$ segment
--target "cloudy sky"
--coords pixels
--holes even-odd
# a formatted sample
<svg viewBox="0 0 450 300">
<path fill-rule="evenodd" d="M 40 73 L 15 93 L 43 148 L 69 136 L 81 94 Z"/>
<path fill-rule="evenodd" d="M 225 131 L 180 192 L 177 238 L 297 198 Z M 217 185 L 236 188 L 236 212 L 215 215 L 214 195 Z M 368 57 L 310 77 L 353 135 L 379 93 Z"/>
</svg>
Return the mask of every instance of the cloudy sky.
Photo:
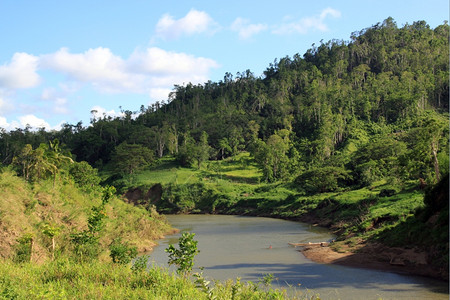
<svg viewBox="0 0 450 300">
<path fill-rule="evenodd" d="M 433 28 L 448 20 L 449 0 L 424 0 L 306 1 L 301 0 L 255 1 L 205 1 L 95 0 L 62 1 L 58 0 L 0 0 L 0 35 L 2 42 L 0 49 L 0 127 L 7 129 L 23 128 L 27 125 L 57 129 L 64 123 L 88 125 L 93 109 L 99 114 L 119 115 L 122 110 L 138 111 L 141 105 L 146 106 L 157 101 L 165 100 L 175 84 L 200 83 L 222 80 L 226 71 L 234 74 L 250 69 L 257 77 L 277 58 L 305 53 L 313 43 L 318 44 L 334 39 L 349 41 L 351 33 L 371 26 L 391 16 L 399 27 L 423 19 Z"/>
</svg>

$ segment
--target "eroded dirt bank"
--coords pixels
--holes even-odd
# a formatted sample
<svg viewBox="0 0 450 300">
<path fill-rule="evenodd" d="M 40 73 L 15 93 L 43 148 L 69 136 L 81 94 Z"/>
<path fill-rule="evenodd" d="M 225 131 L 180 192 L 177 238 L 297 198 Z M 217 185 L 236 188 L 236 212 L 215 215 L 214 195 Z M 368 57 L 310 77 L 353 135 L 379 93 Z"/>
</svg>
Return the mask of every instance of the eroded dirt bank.
<svg viewBox="0 0 450 300">
<path fill-rule="evenodd" d="M 424 251 L 415 248 L 410 249 L 395 247 L 388 247 L 384 245 L 376 243 L 366 243 L 353 247 L 349 247 L 345 245 L 339 245 L 339 252 L 335 251 L 332 247 L 324 247 L 317 245 L 299 247 L 299 249 L 307 258 L 319 263 L 334 264 L 360 268 L 368 268 L 405 274 L 425 276 L 448 281 L 448 273 L 443 266 L 440 270 L 428 263 L 428 254 Z"/>
</svg>

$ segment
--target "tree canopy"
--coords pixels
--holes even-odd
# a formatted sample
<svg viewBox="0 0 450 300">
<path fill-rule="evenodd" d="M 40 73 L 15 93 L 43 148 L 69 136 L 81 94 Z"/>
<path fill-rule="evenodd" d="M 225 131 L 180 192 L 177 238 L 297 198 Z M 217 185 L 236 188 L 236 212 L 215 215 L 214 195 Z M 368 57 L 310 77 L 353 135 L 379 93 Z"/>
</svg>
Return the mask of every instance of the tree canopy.
<svg viewBox="0 0 450 300">
<path fill-rule="evenodd" d="M 413 179 L 421 178 L 431 183 L 437 182 L 448 170 L 449 54 L 449 25 L 445 23 L 433 29 L 423 20 L 399 27 L 391 17 L 382 22 L 351 34 L 349 41 L 333 40 L 314 45 L 302 55 L 298 54 L 277 59 L 258 78 L 249 70 L 234 75 L 226 73 L 223 80 L 201 84 L 175 85 L 168 99 L 139 109 L 136 115 L 128 110 L 124 116 L 114 118 L 107 116 L 91 120 L 90 126 L 65 124 L 60 131 L 33 131 L 29 128 L 0 132 L 0 157 L 3 164 L 15 164 L 25 177 L 36 176 L 51 171 L 51 167 L 38 162 L 41 152 L 39 145 L 58 139 L 58 146 L 72 153 L 76 161 L 86 161 L 92 166 L 130 174 L 149 165 L 155 157 L 175 156 L 180 165 L 202 167 L 204 161 L 210 159 L 223 159 L 244 150 L 249 151 L 260 166 L 264 180 L 272 181 L 283 180 L 293 181 L 304 173 L 314 175 L 326 170 L 344 180 L 331 185 L 365 185 L 380 178 Z"/>
</svg>

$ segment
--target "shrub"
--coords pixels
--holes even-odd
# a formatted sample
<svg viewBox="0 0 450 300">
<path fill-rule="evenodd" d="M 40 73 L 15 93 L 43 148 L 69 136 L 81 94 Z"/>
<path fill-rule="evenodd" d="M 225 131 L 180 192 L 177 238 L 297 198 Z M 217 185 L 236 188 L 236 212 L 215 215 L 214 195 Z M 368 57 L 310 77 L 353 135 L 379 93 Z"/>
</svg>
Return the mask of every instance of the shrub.
<svg viewBox="0 0 450 300">
<path fill-rule="evenodd" d="M 19 242 L 18 243 L 15 247 L 15 254 L 14 261 L 20 263 L 24 262 L 31 261 L 32 250 L 33 246 L 33 235 L 30 233 L 28 233 L 23 235 L 15 241 Z"/>
<path fill-rule="evenodd" d="M 113 262 L 116 263 L 122 264 L 126 264 L 130 263 L 133 258 L 136 257 L 137 253 L 137 249 L 138 248 L 129 246 L 127 242 L 122 242 L 121 238 L 120 237 L 113 240 L 109 247 L 110 251 L 110 258 L 111 256 Z"/>
</svg>

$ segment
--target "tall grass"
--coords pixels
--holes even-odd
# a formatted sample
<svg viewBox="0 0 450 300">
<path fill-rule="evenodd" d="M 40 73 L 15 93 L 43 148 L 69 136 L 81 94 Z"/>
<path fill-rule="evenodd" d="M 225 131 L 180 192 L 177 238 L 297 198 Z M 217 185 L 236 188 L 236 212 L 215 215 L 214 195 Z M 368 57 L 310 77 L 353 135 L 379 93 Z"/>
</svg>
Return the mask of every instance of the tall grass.
<svg viewBox="0 0 450 300">
<path fill-rule="evenodd" d="M 0 225 L 0 257 L 7 258 L 13 258 L 20 238 L 25 235 L 31 236 L 33 241 L 31 260 L 35 262 L 42 262 L 55 256 L 72 253 L 71 234 L 87 229 L 87 223 L 92 207 L 97 206 L 101 203 L 101 196 L 100 189 L 93 189 L 89 193 L 81 191 L 72 181 L 62 178 L 55 183 L 51 180 L 29 183 L 16 176 L 14 172 L 3 170 L 0 174 Z M 148 211 L 143 208 L 133 206 L 114 196 L 106 207 L 106 213 L 105 226 L 100 235 L 100 243 L 103 249 L 107 249 L 112 240 L 118 236 L 122 236 L 124 240 L 144 251 L 150 250 L 155 243 L 154 241 L 170 231 L 170 227 L 164 217 L 160 216 L 155 210 Z M 58 229 L 58 233 L 53 240 L 43 232 L 47 225 Z M 101 256 L 107 259 L 109 254 L 105 251 Z M 53 249 L 53 242 L 56 247 L 56 254 Z"/>
<path fill-rule="evenodd" d="M 94 261 L 89 264 L 76 264 L 67 259 L 60 259 L 53 262 L 41 265 L 27 263 L 18 265 L 10 262 L 3 262 L 0 266 L 0 299 L 169 299 L 294 299 L 316 299 L 309 296 L 292 294 L 285 290 L 278 290 L 251 283 L 243 283 L 239 281 L 215 282 L 214 286 L 203 288 L 190 277 L 179 277 L 165 269 L 157 267 L 152 267 L 145 271 L 132 271 L 129 265 L 123 265 Z"/>
</svg>

